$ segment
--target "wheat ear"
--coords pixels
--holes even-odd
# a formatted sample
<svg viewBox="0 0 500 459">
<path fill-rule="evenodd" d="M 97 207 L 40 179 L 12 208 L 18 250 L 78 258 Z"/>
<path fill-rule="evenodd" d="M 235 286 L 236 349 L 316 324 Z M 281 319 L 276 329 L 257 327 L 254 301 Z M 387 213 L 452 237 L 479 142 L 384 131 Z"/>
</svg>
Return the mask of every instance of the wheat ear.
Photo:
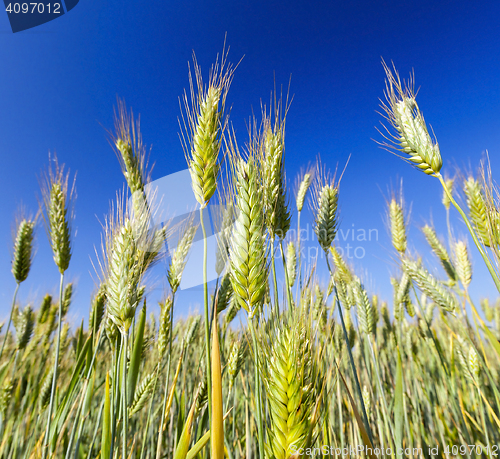
<svg viewBox="0 0 500 459">
<path fill-rule="evenodd" d="M 11 270 L 17 284 L 13 297 L 9 318 L 2 345 L 0 352 L 0 359 L 1 359 L 8 335 L 16 302 L 17 295 L 20 284 L 26 280 L 31 267 L 33 252 L 33 242 L 35 221 L 31 219 L 22 219 L 17 226 L 16 235 L 14 245 L 14 251 Z"/>
<path fill-rule="evenodd" d="M 253 317 L 256 313 L 265 294 L 267 273 L 266 250 L 263 231 L 263 212 L 261 191 L 259 186 L 257 172 L 253 158 L 249 158 L 248 163 L 240 158 L 237 165 L 236 178 L 237 195 L 236 200 L 239 213 L 234 224 L 230 250 L 231 270 L 231 281 L 235 297 L 240 305 Z"/>
<path fill-rule="evenodd" d="M 414 89 L 413 76 L 403 85 L 398 74 L 394 68 L 394 75 L 384 61 L 383 65 L 387 78 L 385 96 L 387 102 L 380 105 L 386 114 L 386 118 L 395 130 L 396 134 L 390 134 L 386 127 L 390 137 L 385 137 L 392 143 L 384 143 L 384 147 L 400 151 L 406 155 L 405 159 L 411 164 L 425 173 L 434 176 L 439 176 L 442 162 L 438 144 L 432 140 L 425 123 L 423 115 L 418 106 Z"/>
<path fill-rule="evenodd" d="M 464 182 L 464 190 L 467 200 L 467 205 L 469 209 L 469 214 L 475 229 L 482 243 L 487 247 L 491 246 L 487 222 L 488 222 L 486 204 L 483 190 L 481 184 L 471 176 Z"/>
<path fill-rule="evenodd" d="M 269 408 L 270 424 L 268 430 L 268 442 L 266 446 L 268 456 L 278 459 L 287 459 L 306 444 L 311 426 L 313 412 L 317 399 L 318 393 L 317 388 L 321 386 L 321 381 L 316 364 L 311 336 L 304 319 L 296 316 L 291 323 L 276 324 L 275 334 L 272 338 L 271 346 L 266 354 L 267 362 L 265 384 Z M 301 361 L 301 365 L 296 365 L 297 361 Z"/>
<path fill-rule="evenodd" d="M 331 178 L 329 174 L 324 171 L 318 162 L 318 170 L 313 191 L 313 195 L 312 208 L 315 220 L 314 223 L 314 230 L 321 248 L 327 253 L 330 249 L 337 232 L 338 226 L 338 217 L 337 213 L 338 207 L 338 184 L 335 184 L 335 178 Z"/>
<path fill-rule="evenodd" d="M 392 241 L 394 248 L 401 254 L 405 254 L 407 245 L 406 231 L 406 227 L 402 204 L 394 198 L 392 198 L 389 205 L 389 213 L 390 225 Z"/>
<path fill-rule="evenodd" d="M 422 229 L 428 243 L 432 250 L 439 259 L 444 269 L 451 280 L 452 284 L 456 283 L 457 279 L 457 273 L 448 253 L 446 249 L 439 239 L 436 233 L 434 228 L 426 224 Z"/>
<path fill-rule="evenodd" d="M 439 306 L 445 311 L 454 312 L 457 308 L 457 299 L 447 290 L 424 268 L 415 262 L 404 258 L 403 263 L 403 268 L 417 285 L 422 292 L 426 294 Z"/>
</svg>

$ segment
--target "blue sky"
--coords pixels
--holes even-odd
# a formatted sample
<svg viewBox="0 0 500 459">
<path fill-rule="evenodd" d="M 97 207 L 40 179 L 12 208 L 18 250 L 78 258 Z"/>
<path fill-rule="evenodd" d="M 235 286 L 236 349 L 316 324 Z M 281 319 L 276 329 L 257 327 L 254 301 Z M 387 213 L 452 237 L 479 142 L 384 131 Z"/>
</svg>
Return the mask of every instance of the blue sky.
<svg viewBox="0 0 500 459">
<path fill-rule="evenodd" d="M 12 246 L 11 226 L 19 203 L 36 212 L 39 174 L 47 167 L 49 150 L 77 176 L 77 197 L 75 209 L 73 256 L 67 278 L 77 283 L 72 318 L 87 317 L 93 270 L 94 246 L 100 246 L 101 224 L 112 200 L 125 183 L 115 156 L 107 141 L 106 129 L 112 128 L 113 107 L 119 95 L 140 116 L 145 143 L 152 145 L 151 160 L 155 163 L 154 180 L 184 169 L 186 165 L 178 135 L 179 97 L 188 84 L 187 65 L 194 50 L 205 74 L 223 45 L 226 32 L 230 61 L 239 63 L 228 97 L 232 120 L 241 143 L 246 139 L 245 121 L 260 110 L 260 100 L 268 101 L 274 85 L 287 87 L 291 76 L 293 100 L 287 121 L 286 146 L 287 175 L 292 184 L 300 167 L 314 161 L 318 154 L 332 171 L 352 156 L 341 184 L 341 222 L 344 236 L 349 229 L 377 230 L 378 237 L 356 243 L 364 257 L 351 259 L 371 291 L 391 299 L 389 276 L 397 273 L 385 222 L 388 191 L 403 179 L 405 200 L 411 208 L 411 244 L 420 250 L 425 242 L 417 227 L 432 220 L 440 232 L 446 232 L 439 182 L 413 169 L 377 146 L 373 139 L 382 139 L 374 127 L 380 124 L 379 98 L 383 97 L 384 75 L 380 59 L 393 62 L 404 77 L 414 68 L 419 95 L 418 102 L 439 141 L 444 163 L 443 171 L 474 170 L 487 149 L 495 177 L 499 169 L 500 138 L 500 35 L 498 25 L 500 3 L 492 1 L 385 1 L 247 2 L 91 2 L 82 0 L 72 11 L 60 18 L 30 30 L 12 34 L 6 13 L 0 13 L 0 178 L 5 194 L 0 203 L 0 315 L 7 316 L 15 284 L 9 270 Z M 58 278 L 43 225 L 37 231 L 36 253 L 31 275 L 21 288 L 21 301 L 38 303 L 45 292 L 57 293 Z M 495 294 L 477 253 L 473 249 L 474 273 L 472 292 L 476 297 Z M 181 313 L 197 307 L 202 291 L 195 289 L 180 296 Z M 453 218 L 457 234 L 466 235 L 465 226 Z M 164 282 L 160 275 L 155 281 L 158 294 Z M 428 251 L 425 259 L 436 264 Z"/>
</svg>

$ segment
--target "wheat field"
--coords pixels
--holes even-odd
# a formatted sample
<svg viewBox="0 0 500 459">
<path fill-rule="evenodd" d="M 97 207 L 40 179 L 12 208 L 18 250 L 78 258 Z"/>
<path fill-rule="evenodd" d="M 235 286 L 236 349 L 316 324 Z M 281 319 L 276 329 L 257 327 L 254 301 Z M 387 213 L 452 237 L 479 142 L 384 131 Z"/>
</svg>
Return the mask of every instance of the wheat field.
<svg viewBox="0 0 500 459">
<path fill-rule="evenodd" d="M 475 246 L 500 294 L 500 211 L 497 190 L 486 163 L 481 164 L 477 174 L 445 175 L 438 142 L 430 135 L 415 96 L 413 78 L 403 82 L 394 68 L 384 65 L 386 83 L 380 144 L 443 185 L 442 210 L 448 218 L 448 234 L 438 234 L 431 224 L 420 228 L 428 244 L 427 254 L 409 250 L 407 207 L 399 189 L 386 204 L 397 274 L 392 280 L 393 298 L 381 298 L 371 292 L 334 244 L 341 223 L 339 204 L 342 194 L 340 179 L 331 173 L 338 165 L 319 163 L 300 174 L 291 188 L 285 169 L 285 123 L 290 104 L 276 95 L 249 128 L 248 140 L 236 139 L 225 102 L 235 71 L 224 52 L 204 80 L 195 59 L 189 78 L 189 89 L 181 98 L 181 140 L 198 209 L 183 224 L 150 225 L 160 198 L 152 191 L 150 169 L 138 123 L 122 101 L 116 107 L 112 142 L 128 188 L 115 202 L 103 228 L 103 243 L 95 264 L 100 281 L 89 304 L 87 326 L 71 327 L 66 317 L 71 306 L 73 285 L 64 278 L 72 257 L 72 217 L 75 206 L 74 177 L 58 162 L 43 176 L 41 209 L 34 218 L 25 213 L 17 219 L 11 266 L 15 291 L 0 337 L 0 454 L 2 458 L 280 459 L 324 457 L 410 458 L 497 457 L 500 440 L 500 302 L 495 298 L 470 298 L 469 287 L 473 280 L 471 246 Z M 59 297 L 46 294 L 39 306 L 17 302 L 18 290 L 28 284 L 35 240 L 45 226 L 59 276 Z M 174 311 L 183 308 L 176 298 L 195 235 L 200 230 L 204 237 L 202 314 L 173 322 Z M 157 263 L 167 263 L 168 290 L 159 305 L 160 315 L 150 314 L 148 272 Z M 314 260 L 302 256 L 300 233 L 301 214 L 311 211 L 317 243 L 326 258 Z M 209 208 L 217 225 L 216 282 L 209 283 L 205 209 Z M 457 239 L 448 215 L 457 211 L 469 231 L 468 238 Z M 164 244 L 175 232 L 179 236 L 174 252 L 165 258 Z M 322 285 L 316 272 L 328 269 L 330 283 Z M 432 254 L 433 267 L 421 261 Z"/>
</svg>

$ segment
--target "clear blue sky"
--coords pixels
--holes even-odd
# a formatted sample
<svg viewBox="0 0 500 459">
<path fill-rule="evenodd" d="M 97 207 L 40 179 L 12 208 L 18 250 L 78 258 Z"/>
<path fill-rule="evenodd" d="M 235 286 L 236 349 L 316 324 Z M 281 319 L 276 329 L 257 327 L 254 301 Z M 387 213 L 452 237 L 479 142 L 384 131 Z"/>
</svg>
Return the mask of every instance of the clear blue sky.
<svg viewBox="0 0 500 459">
<path fill-rule="evenodd" d="M 412 206 L 412 228 L 410 236 L 414 247 L 422 248 L 423 239 L 417 227 L 432 219 L 442 233 L 445 229 L 439 182 L 413 169 L 374 144 L 381 116 L 376 113 L 385 84 L 381 60 L 393 61 L 404 77 L 414 68 L 419 93 L 418 102 L 439 141 L 444 162 L 443 170 L 452 173 L 455 167 L 476 168 L 483 153 L 489 150 L 494 176 L 499 171 L 500 137 L 500 33 L 498 23 L 500 3 L 493 1 L 397 1 L 233 2 L 223 1 L 201 2 L 93 2 L 82 0 L 71 12 L 56 20 L 27 31 L 12 34 L 6 13 L 0 13 L 0 178 L 5 195 L 0 202 L 0 316 L 7 316 L 15 284 L 9 270 L 12 246 L 11 225 L 20 202 L 33 211 L 37 209 L 38 177 L 47 164 L 50 150 L 77 175 L 76 232 L 68 278 L 77 282 L 72 317 L 87 317 L 93 270 L 90 259 L 100 242 L 101 224 L 117 189 L 124 185 L 118 162 L 107 141 L 105 129 L 112 127 L 112 109 L 118 95 L 141 116 L 144 141 L 152 147 L 151 158 L 156 164 L 152 178 L 156 179 L 186 168 L 178 134 L 179 97 L 187 86 L 187 63 L 194 49 L 205 74 L 222 46 L 226 32 L 232 62 L 245 56 L 236 72 L 227 102 L 232 106 L 231 118 L 241 141 L 246 139 L 245 122 L 253 111 L 258 113 L 261 99 L 268 101 L 275 82 L 286 87 L 290 78 L 293 101 L 287 121 L 286 148 L 287 174 L 292 183 L 300 166 L 313 161 L 318 153 L 332 170 L 352 156 L 341 185 L 341 228 L 378 229 L 378 239 L 361 243 L 366 256 L 354 262 L 371 291 L 391 299 L 389 275 L 397 273 L 385 222 L 385 201 L 390 185 L 404 178 L 405 201 Z M 42 225 L 37 232 L 37 251 L 31 275 L 21 288 L 21 300 L 34 302 L 37 307 L 43 293 L 57 291 L 58 275 Z M 473 295 L 494 295 L 494 290 L 475 251 Z M 200 290 L 181 295 L 184 312 L 202 300 Z M 465 235 L 465 227 L 456 220 L 457 233 Z"/>
</svg>

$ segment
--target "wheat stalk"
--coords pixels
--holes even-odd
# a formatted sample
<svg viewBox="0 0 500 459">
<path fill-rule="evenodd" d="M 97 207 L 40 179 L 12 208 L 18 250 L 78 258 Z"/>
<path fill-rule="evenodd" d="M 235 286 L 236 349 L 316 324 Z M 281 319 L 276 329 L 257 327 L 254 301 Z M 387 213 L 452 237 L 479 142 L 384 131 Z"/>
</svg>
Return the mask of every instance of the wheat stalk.
<svg viewBox="0 0 500 459">
<path fill-rule="evenodd" d="M 439 283 L 427 270 L 415 262 L 408 259 L 403 259 L 403 268 L 416 283 L 421 291 L 428 295 L 436 304 L 446 311 L 452 312 L 456 311 L 458 305 L 455 297 L 441 285 Z"/>
<path fill-rule="evenodd" d="M 457 273 L 454 266 L 451 261 L 450 257 L 446 249 L 439 239 L 436 233 L 434 228 L 426 224 L 422 229 L 428 243 L 432 250 L 439 259 L 442 265 L 446 272 L 449 277 L 452 284 L 456 283 L 457 279 Z"/>
<path fill-rule="evenodd" d="M 247 162 L 239 158 L 236 173 L 236 185 L 237 191 L 236 202 L 240 211 L 234 224 L 230 248 L 231 274 L 231 282 L 235 297 L 238 302 L 252 317 L 256 314 L 265 293 L 267 273 L 266 252 L 263 230 L 263 213 L 261 192 L 258 182 L 258 176 L 254 160 L 251 156 Z"/>
</svg>

